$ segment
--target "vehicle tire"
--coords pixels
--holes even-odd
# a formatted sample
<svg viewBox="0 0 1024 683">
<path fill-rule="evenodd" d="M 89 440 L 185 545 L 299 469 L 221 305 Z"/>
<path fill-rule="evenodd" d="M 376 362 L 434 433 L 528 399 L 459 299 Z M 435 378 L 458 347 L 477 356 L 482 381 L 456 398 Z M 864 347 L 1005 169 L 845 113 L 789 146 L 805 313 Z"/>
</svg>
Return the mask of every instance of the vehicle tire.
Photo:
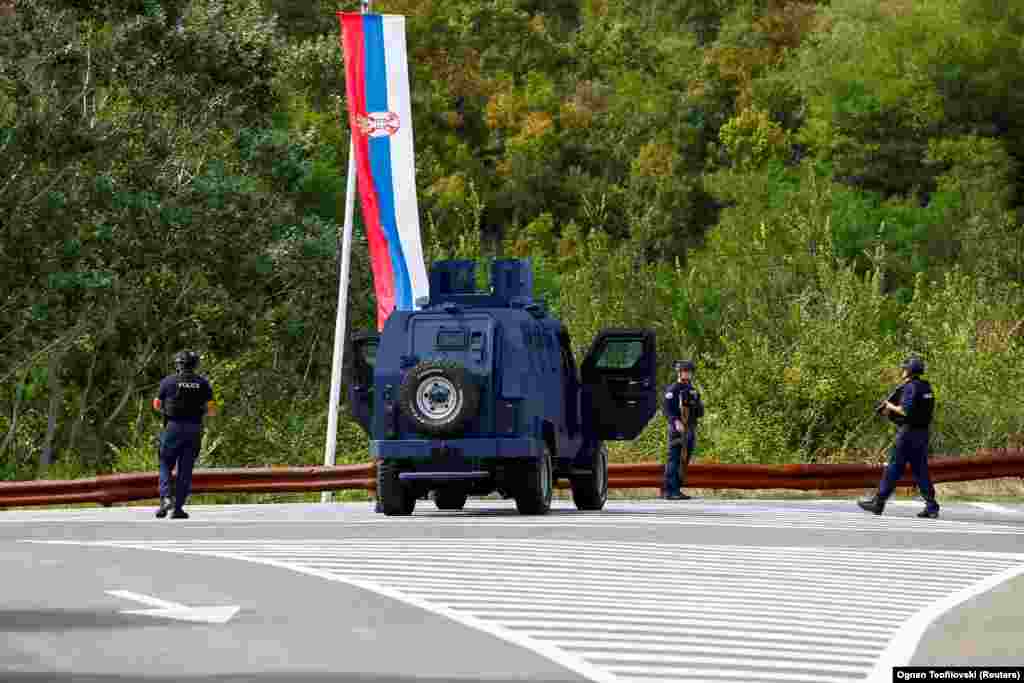
<svg viewBox="0 0 1024 683">
<path fill-rule="evenodd" d="M 377 462 L 377 494 L 383 513 L 388 516 L 399 516 L 412 515 L 417 500 L 411 487 L 403 484 L 399 477 L 399 469 L 393 464 L 385 462 Z"/>
<path fill-rule="evenodd" d="M 519 480 L 515 496 L 516 507 L 521 514 L 539 515 L 549 513 L 554 485 L 552 455 L 549 446 L 545 443 L 542 458 L 538 461 L 524 463 L 519 472 Z"/>
<path fill-rule="evenodd" d="M 462 510 L 466 503 L 468 497 L 465 491 L 455 488 L 443 488 L 434 490 L 432 496 L 438 510 Z"/>
<path fill-rule="evenodd" d="M 592 448 L 592 460 L 589 474 L 574 475 L 570 478 L 570 482 L 574 503 L 579 510 L 601 510 L 607 501 L 608 485 L 608 455 L 607 448 L 603 441 L 598 441 Z"/>
<path fill-rule="evenodd" d="M 407 373 L 400 387 L 399 398 L 400 409 L 416 426 L 418 430 L 436 436 L 452 436 L 462 432 L 469 421 L 477 415 L 479 409 L 480 391 L 464 368 L 453 362 L 428 360 L 419 363 Z"/>
</svg>

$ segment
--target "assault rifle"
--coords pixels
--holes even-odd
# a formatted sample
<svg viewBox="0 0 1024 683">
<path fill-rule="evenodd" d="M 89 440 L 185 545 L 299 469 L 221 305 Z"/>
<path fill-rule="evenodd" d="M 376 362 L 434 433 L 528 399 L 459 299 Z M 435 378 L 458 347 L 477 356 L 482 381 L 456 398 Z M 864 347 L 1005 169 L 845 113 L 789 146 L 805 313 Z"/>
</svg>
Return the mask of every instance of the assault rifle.
<svg viewBox="0 0 1024 683">
<path fill-rule="evenodd" d="M 681 417 L 680 420 L 683 425 L 682 431 L 678 431 L 672 430 L 668 446 L 673 447 L 679 445 L 683 445 L 684 451 L 687 447 L 687 434 L 689 430 L 689 412 L 690 408 L 684 400 L 684 395 L 681 391 L 679 398 L 679 404 Z M 685 460 L 689 453 L 682 453 L 682 459 Z"/>
<path fill-rule="evenodd" d="M 875 411 L 876 415 L 882 415 L 885 407 L 886 403 L 893 402 L 897 400 L 905 387 L 905 383 L 901 383 L 884 399 L 876 404 Z M 902 415 L 889 413 L 888 418 L 897 425 L 902 425 L 905 418 Z"/>
</svg>

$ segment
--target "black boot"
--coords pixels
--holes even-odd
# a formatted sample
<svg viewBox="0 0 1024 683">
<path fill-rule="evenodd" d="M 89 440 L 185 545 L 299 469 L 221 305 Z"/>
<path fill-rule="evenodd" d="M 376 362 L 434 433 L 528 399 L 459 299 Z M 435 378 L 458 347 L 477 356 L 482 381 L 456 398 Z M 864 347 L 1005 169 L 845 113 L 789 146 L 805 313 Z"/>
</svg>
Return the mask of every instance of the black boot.
<svg viewBox="0 0 1024 683">
<path fill-rule="evenodd" d="M 172 519 L 188 519 L 189 515 L 181 508 L 175 508 L 172 514 Z"/>
<path fill-rule="evenodd" d="M 868 499 L 858 501 L 858 506 L 862 509 L 873 513 L 880 516 L 883 513 L 885 505 L 885 500 L 881 498 L 876 494 L 876 495 Z"/>
<path fill-rule="evenodd" d="M 161 498 L 161 503 L 158 509 L 154 515 L 158 518 L 165 518 L 173 506 L 172 498 L 167 497 Z"/>
<path fill-rule="evenodd" d="M 939 515 L 938 505 L 933 501 L 926 501 L 926 506 L 924 510 L 920 511 L 917 515 L 917 517 L 922 518 L 936 519 Z"/>
</svg>

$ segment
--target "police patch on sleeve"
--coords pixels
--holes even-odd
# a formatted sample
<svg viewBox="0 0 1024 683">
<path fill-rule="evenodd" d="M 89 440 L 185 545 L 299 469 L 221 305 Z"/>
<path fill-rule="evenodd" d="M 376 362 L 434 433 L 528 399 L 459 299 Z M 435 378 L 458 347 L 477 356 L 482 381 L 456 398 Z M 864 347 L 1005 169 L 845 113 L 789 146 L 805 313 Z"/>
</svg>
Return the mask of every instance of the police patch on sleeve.
<svg viewBox="0 0 1024 683">
<path fill-rule="evenodd" d="M 665 394 L 665 398 L 668 399 L 674 398 L 673 397 L 673 393 L 670 391 Z"/>
</svg>

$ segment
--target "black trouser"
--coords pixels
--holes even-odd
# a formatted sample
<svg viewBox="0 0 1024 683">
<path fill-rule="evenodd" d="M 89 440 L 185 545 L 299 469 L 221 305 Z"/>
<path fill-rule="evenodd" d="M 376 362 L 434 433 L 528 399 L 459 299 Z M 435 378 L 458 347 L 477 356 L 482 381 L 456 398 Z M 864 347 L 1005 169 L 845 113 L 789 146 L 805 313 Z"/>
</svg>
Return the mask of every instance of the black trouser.
<svg viewBox="0 0 1024 683">
<path fill-rule="evenodd" d="M 159 493 L 162 499 L 171 496 L 172 481 L 171 472 L 176 471 L 173 485 L 176 509 L 181 509 L 190 494 L 193 468 L 200 451 L 202 435 L 202 424 L 169 421 L 160 437 L 159 472 Z"/>
<path fill-rule="evenodd" d="M 903 428 L 897 434 L 895 443 L 890 450 L 889 461 L 879 487 L 879 497 L 884 500 L 891 496 L 896 487 L 896 483 L 902 476 L 908 464 L 911 468 L 916 484 L 926 504 L 926 509 L 931 512 L 938 512 L 939 506 L 935 499 L 935 490 L 931 480 L 928 467 L 929 433 L 928 429 Z"/>
<path fill-rule="evenodd" d="M 670 443 L 676 445 L 669 445 L 664 477 L 664 490 L 666 495 L 678 495 L 681 491 L 681 487 L 685 487 L 688 466 L 692 458 L 695 445 L 695 430 L 691 428 L 686 433 L 686 458 L 682 457 L 683 446 L 682 435 L 675 433 L 670 433 L 669 438 Z"/>
</svg>

